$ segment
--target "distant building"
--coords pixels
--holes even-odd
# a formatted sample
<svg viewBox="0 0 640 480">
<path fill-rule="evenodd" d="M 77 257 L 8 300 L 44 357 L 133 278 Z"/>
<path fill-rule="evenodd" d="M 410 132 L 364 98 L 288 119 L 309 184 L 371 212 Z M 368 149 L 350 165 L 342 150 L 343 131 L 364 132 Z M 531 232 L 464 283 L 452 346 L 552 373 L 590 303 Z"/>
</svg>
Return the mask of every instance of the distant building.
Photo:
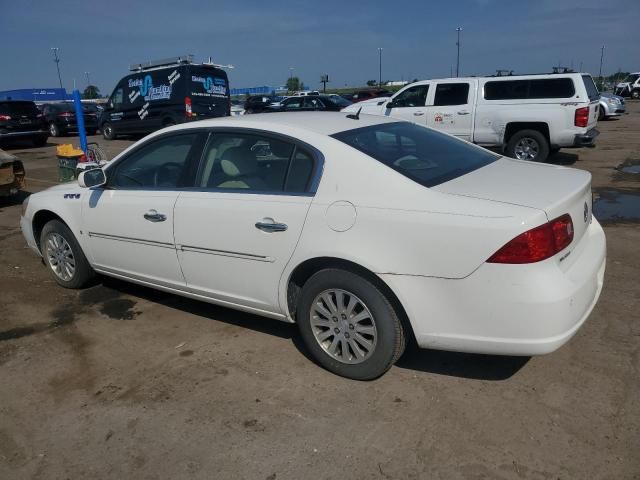
<svg viewBox="0 0 640 480">
<path fill-rule="evenodd" d="M 21 89 L 0 91 L 0 100 L 5 100 L 9 99 L 16 100 L 28 100 L 38 102 L 59 101 L 72 99 L 72 96 L 67 93 L 65 89 L 55 88 L 29 88 L 27 89 Z"/>
<path fill-rule="evenodd" d="M 287 90 L 286 86 L 275 87 L 267 86 L 258 86 L 260 87 L 238 88 L 230 88 L 230 96 L 243 95 L 267 95 L 278 92 L 282 92 Z"/>
<path fill-rule="evenodd" d="M 410 82 L 406 81 L 387 81 L 385 84 L 385 86 L 404 86 L 408 84 Z"/>
</svg>

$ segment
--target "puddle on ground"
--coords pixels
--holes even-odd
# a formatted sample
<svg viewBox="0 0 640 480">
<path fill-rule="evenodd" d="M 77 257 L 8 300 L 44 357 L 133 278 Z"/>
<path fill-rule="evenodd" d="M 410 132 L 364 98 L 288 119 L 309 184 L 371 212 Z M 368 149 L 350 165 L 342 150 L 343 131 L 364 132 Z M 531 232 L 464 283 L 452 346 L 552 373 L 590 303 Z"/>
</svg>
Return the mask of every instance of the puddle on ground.
<svg viewBox="0 0 640 480">
<path fill-rule="evenodd" d="M 629 222 L 636 222 L 640 221 L 640 191 L 634 190 L 610 189 L 597 190 L 598 197 L 593 206 L 593 214 L 599 221 L 604 223 Z"/>
<path fill-rule="evenodd" d="M 619 171 L 624 173 L 635 174 L 639 174 L 640 172 L 640 164 L 636 164 L 638 165 L 632 165 L 622 166 L 618 168 Z"/>
</svg>

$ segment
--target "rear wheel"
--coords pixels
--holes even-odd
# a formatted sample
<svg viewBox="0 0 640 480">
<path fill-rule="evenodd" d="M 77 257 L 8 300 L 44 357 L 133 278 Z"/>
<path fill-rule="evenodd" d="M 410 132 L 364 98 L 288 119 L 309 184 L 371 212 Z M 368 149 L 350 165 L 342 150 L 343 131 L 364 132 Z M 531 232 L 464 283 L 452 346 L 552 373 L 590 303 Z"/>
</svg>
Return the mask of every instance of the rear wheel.
<svg viewBox="0 0 640 480">
<path fill-rule="evenodd" d="M 603 121 L 605 118 L 605 114 L 604 109 L 601 105 L 597 108 L 599 108 L 598 115 L 598 121 Z"/>
<path fill-rule="evenodd" d="M 109 140 L 114 140 L 116 137 L 115 131 L 112 125 L 108 122 L 103 124 L 101 128 L 104 139 Z"/>
<path fill-rule="evenodd" d="M 634 99 L 639 99 L 640 97 L 640 89 L 636 89 L 631 92 L 631 97 Z"/>
<path fill-rule="evenodd" d="M 368 380 L 381 376 L 396 362 L 403 352 L 406 344 L 404 331 L 399 317 L 389 300 L 376 286 L 367 279 L 350 271 L 338 269 L 327 269 L 314 274 L 304 285 L 299 299 L 297 311 L 297 322 L 303 339 L 313 358 L 326 369 L 334 373 L 351 379 Z"/>
<path fill-rule="evenodd" d="M 549 144 L 546 138 L 539 131 L 533 130 L 523 130 L 516 132 L 509 140 L 505 152 L 507 156 L 521 160 L 526 160 L 531 161 L 542 162 L 546 160 L 549 154 Z"/>
<path fill-rule="evenodd" d="M 53 275 L 54 280 L 60 285 L 66 288 L 77 289 L 87 285 L 95 275 L 81 248 L 72 232 L 65 224 L 58 220 L 52 220 L 45 224 L 40 237 L 40 247 L 45 263 Z"/>
<path fill-rule="evenodd" d="M 49 130 L 50 136 L 54 137 L 58 137 L 62 134 L 60 129 L 56 124 L 52 122 L 49 126 Z"/>
</svg>

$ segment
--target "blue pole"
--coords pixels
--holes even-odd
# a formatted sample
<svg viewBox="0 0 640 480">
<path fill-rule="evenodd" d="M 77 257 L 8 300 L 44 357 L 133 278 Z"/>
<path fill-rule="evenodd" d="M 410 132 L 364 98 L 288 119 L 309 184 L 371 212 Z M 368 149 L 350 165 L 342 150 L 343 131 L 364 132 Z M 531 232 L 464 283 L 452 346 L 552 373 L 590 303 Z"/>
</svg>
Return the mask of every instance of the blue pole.
<svg viewBox="0 0 640 480">
<path fill-rule="evenodd" d="M 84 121 L 82 105 L 81 100 L 80 93 L 77 89 L 73 91 L 73 96 L 75 108 L 77 126 L 80 140 L 80 145 L 82 150 L 87 154 L 87 141 Z"/>
</svg>

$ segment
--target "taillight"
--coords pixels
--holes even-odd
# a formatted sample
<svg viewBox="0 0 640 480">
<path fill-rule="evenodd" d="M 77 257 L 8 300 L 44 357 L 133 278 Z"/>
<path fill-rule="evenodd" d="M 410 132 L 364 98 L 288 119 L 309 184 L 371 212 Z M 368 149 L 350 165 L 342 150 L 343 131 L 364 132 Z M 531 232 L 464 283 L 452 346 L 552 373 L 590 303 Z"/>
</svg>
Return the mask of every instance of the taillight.
<svg viewBox="0 0 640 480">
<path fill-rule="evenodd" d="M 8 115 L 0 115 L 0 121 L 6 121 L 11 120 L 12 117 Z"/>
<path fill-rule="evenodd" d="M 575 126 L 580 127 L 587 127 L 588 123 L 589 115 L 589 107 L 582 107 L 575 110 Z"/>
<path fill-rule="evenodd" d="M 192 103 L 190 97 L 186 97 L 185 100 L 185 113 L 188 118 L 192 117 Z"/>
<path fill-rule="evenodd" d="M 522 233 L 510 241 L 490 257 L 486 262 L 491 263 L 516 264 L 534 263 L 547 259 L 566 248 L 572 242 L 574 233 L 573 224 L 569 214 L 565 214 L 547 223 Z"/>
<path fill-rule="evenodd" d="M 66 118 L 70 118 L 76 116 L 73 113 L 69 112 L 64 112 L 57 115 L 59 117 Z"/>
</svg>

